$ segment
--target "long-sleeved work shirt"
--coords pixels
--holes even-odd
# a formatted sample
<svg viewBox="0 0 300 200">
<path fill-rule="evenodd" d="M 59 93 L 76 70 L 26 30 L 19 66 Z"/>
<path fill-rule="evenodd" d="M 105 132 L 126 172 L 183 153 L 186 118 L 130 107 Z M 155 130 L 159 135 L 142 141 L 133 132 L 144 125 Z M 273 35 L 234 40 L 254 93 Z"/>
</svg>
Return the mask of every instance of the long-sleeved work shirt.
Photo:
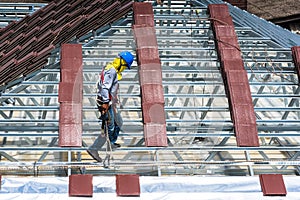
<svg viewBox="0 0 300 200">
<path fill-rule="evenodd" d="M 117 75 L 117 73 L 113 65 L 109 63 L 105 66 L 100 75 L 100 79 L 98 83 L 98 91 L 97 93 L 103 103 L 109 103 L 110 101 L 113 103 L 114 103 L 118 101 L 117 94 L 119 85 Z"/>
</svg>

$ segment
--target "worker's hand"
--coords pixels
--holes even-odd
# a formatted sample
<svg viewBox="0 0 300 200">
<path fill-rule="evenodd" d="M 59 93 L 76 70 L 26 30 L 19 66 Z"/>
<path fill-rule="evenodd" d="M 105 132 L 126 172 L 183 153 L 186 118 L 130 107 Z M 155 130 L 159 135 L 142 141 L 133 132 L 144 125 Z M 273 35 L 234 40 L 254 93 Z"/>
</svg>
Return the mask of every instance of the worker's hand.
<svg viewBox="0 0 300 200">
<path fill-rule="evenodd" d="M 103 104 L 102 103 L 99 110 L 101 114 L 101 115 L 99 119 L 104 120 L 108 120 L 108 112 L 109 104 L 107 103 Z"/>
<path fill-rule="evenodd" d="M 105 115 L 107 113 L 109 106 L 109 104 L 107 103 L 105 103 L 101 105 L 101 115 Z"/>
</svg>

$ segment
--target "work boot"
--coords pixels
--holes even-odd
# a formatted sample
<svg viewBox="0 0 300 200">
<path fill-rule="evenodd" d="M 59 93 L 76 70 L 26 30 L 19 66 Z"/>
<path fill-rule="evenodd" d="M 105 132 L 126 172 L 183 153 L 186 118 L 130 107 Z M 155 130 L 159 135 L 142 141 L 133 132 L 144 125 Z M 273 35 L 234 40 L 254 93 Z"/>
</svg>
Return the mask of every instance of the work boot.
<svg viewBox="0 0 300 200">
<path fill-rule="evenodd" d="M 94 150 L 87 150 L 88 154 L 95 160 L 98 162 L 102 162 L 102 160 L 98 153 L 98 151 Z"/>
<path fill-rule="evenodd" d="M 113 143 L 112 146 L 112 148 L 117 148 L 121 147 L 121 145 L 117 143 Z"/>
</svg>

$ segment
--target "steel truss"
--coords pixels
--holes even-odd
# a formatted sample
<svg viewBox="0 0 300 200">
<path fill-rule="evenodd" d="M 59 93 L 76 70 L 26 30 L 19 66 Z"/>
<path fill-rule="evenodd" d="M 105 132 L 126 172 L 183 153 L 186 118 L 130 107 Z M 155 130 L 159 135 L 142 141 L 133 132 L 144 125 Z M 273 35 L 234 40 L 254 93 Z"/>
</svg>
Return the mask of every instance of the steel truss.
<svg viewBox="0 0 300 200">
<path fill-rule="evenodd" d="M 95 103 L 95 87 L 101 67 L 114 58 L 118 52 L 124 50 L 135 51 L 135 44 L 131 29 L 132 15 L 127 15 L 121 20 L 78 39 L 83 46 L 83 59 L 84 63 L 83 74 L 84 80 L 83 119 L 83 146 L 74 148 L 58 147 L 58 126 L 59 120 L 58 85 L 60 77 L 59 62 L 59 48 L 54 51 L 47 65 L 38 72 L 9 84 L 1 89 L 0 104 L 0 133 L 2 144 L 0 151 L 1 158 L 0 167 L 1 174 L 16 175 L 21 174 L 41 176 L 46 175 L 67 175 L 71 173 L 87 173 L 107 175 L 130 172 L 148 175 L 182 174 L 225 175 L 252 175 L 271 172 L 299 175 L 299 140 L 300 132 L 299 87 L 292 60 L 291 51 L 272 38 L 261 35 L 255 28 L 239 23 L 239 18 L 234 17 L 240 48 L 248 75 L 256 115 L 261 148 L 237 147 L 217 54 L 206 6 L 211 1 L 165 1 L 165 6 L 154 6 L 157 39 L 162 67 L 167 129 L 169 148 L 152 148 L 144 146 L 140 91 L 136 61 L 133 65 L 133 69 L 124 73 L 120 86 L 121 112 L 124 122 L 120 139 L 123 148 L 108 152 L 104 146 L 100 154 L 103 158 L 107 154 L 111 154 L 113 158 L 105 169 L 102 163 L 95 163 L 86 153 L 87 147 L 100 132 L 99 115 Z M 232 7 L 230 12 L 236 13 Z"/>
</svg>

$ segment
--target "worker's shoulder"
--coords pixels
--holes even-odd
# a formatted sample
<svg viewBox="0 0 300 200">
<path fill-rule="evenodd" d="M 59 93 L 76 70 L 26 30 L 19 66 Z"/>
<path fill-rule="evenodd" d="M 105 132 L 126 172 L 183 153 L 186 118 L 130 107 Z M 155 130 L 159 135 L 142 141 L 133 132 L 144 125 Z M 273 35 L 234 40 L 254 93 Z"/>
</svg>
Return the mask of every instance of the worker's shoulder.
<svg viewBox="0 0 300 200">
<path fill-rule="evenodd" d="M 104 68 L 105 70 L 110 71 L 111 70 L 116 71 L 113 64 L 111 63 L 110 63 L 106 64 L 106 66 Z"/>
<path fill-rule="evenodd" d="M 105 69 L 105 74 L 117 74 L 116 70 L 112 64 L 107 64 L 104 69 Z"/>
</svg>

